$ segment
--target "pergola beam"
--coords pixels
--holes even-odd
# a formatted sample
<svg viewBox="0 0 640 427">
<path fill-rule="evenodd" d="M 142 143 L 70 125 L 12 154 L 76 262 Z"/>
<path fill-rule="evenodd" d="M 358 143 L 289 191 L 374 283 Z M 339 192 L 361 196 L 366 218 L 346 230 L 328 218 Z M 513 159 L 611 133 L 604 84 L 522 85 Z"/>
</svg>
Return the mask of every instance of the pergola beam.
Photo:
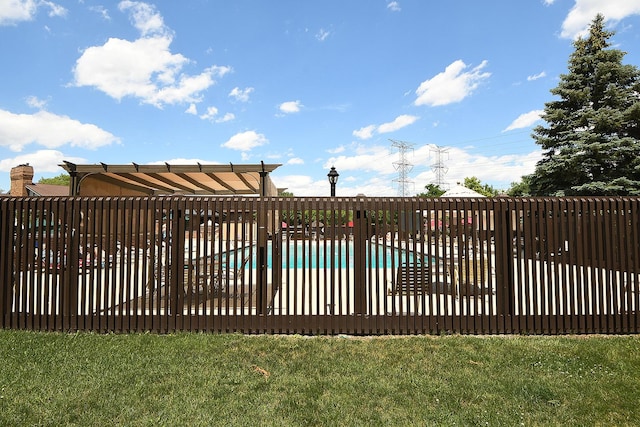
<svg viewBox="0 0 640 427">
<path fill-rule="evenodd" d="M 268 174 L 281 165 L 277 164 L 215 164 L 175 165 L 166 163 L 158 165 L 122 164 L 110 164 L 102 163 L 90 165 L 80 165 L 65 161 L 60 166 L 71 175 L 70 195 L 82 195 L 82 186 L 84 181 L 90 177 L 94 180 L 101 181 L 145 194 L 172 194 L 183 192 L 187 194 L 202 195 L 243 194 L 268 195 L 268 190 L 272 185 Z"/>
</svg>

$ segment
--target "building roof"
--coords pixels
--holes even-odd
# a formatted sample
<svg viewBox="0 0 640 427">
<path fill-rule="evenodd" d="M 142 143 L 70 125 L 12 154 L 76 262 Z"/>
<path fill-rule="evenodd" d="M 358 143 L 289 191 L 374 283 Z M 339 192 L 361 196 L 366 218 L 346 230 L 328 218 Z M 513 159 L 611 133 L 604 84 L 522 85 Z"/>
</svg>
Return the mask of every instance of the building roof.
<svg viewBox="0 0 640 427">
<path fill-rule="evenodd" d="M 29 184 L 25 186 L 29 196 L 45 196 L 52 197 L 69 196 L 69 187 L 65 185 L 44 184 L 38 183 L 33 184 Z"/>
<path fill-rule="evenodd" d="M 277 195 L 277 189 L 270 179 L 269 174 L 281 164 L 241 164 L 215 165 L 198 163 L 194 165 L 173 165 L 166 163 L 162 165 L 139 165 L 134 163 L 123 165 L 111 165 L 103 163 L 90 165 L 77 165 L 66 161 L 60 166 L 71 175 L 71 186 L 74 190 L 72 195 L 83 195 L 83 184 L 89 180 L 103 184 L 112 188 L 115 186 L 130 191 L 148 195 L 170 195 L 174 194 L 195 195 Z"/>
</svg>

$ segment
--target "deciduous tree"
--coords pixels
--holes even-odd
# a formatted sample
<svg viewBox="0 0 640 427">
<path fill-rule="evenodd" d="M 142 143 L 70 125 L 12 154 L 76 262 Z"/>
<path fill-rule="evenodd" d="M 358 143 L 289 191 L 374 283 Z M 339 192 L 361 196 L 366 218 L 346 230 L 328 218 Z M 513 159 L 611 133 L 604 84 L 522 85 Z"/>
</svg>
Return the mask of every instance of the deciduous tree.
<svg viewBox="0 0 640 427">
<path fill-rule="evenodd" d="M 43 184 L 64 185 L 68 186 L 70 182 L 70 176 L 67 174 L 63 173 L 59 175 L 54 177 L 48 178 L 40 178 L 38 182 L 38 183 Z"/>
<path fill-rule="evenodd" d="M 488 184 L 482 184 L 478 177 L 472 176 L 474 177 L 467 177 L 464 179 L 463 186 L 483 195 L 489 197 L 493 197 L 497 195 L 498 191 L 492 186 Z"/>
<path fill-rule="evenodd" d="M 434 198 L 442 196 L 445 192 L 439 185 L 433 184 L 428 184 L 424 187 L 426 191 L 421 193 L 417 194 L 417 197 L 430 198 Z"/>
</svg>

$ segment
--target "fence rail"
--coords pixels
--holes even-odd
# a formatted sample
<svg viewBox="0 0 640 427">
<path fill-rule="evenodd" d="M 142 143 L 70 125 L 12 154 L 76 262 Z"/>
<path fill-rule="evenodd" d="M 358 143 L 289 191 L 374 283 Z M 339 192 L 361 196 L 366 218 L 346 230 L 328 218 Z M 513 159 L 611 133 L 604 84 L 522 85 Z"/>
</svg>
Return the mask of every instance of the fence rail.
<svg viewBox="0 0 640 427">
<path fill-rule="evenodd" d="M 3 328 L 43 330 L 140 331 L 169 332 L 177 330 L 256 333 L 349 334 L 405 334 L 450 332 L 476 334 L 530 333 L 535 334 L 594 333 L 638 333 L 640 297 L 640 198 L 500 198 L 496 199 L 342 198 L 173 197 L 137 198 L 5 198 L 0 200 L 0 321 Z"/>
</svg>

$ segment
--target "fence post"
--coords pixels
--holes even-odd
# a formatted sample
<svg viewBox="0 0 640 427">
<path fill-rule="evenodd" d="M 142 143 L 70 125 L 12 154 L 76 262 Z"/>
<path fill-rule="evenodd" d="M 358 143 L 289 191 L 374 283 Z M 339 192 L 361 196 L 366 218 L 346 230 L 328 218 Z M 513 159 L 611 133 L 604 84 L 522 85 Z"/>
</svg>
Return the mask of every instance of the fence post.
<svg viewBox="0 0 640 427">
<path fill-rule="evenodd" d="M 9 209 L 9 205 L 13 206 L 13 200 L 3 199 L 0 202 L 0 328 L 4 328 L 8 326 L 8 322 L 10 310 L 10 296 L 13 285 L 13 278 L 14 270 L 13 261 L 14 259 L 13 248 L 8 245 L 13 245 L 14 238 L 10 230 L 14 222 L 12 216 L 8 214 L 15 209 Z"/>
<path fill-rule="evenodd" d="M 268 233 L 267 228 L 268 218 L 267 214 L 268 206 L 264 206 L 268 203 L 265 197 L 261 197 L 258 202 L 257 223 L 257 287 L 256 291 L 258 315 L 266 314 L 268 310 L 267 297 L 267 243 Z"/>
<path fill-rule="evenodd" d="M 168 220 L 171 225 L 171 236 L 168 259 L 171 263 L 169 271 L 170 282 L 166 285 L 170 286 L 170 300 L 172 316 L 174 320 L 173 328 L 179 330 L 183 330 L 184 326 L 184 273 L 185 247 L 185 197 L 171 197 L 171 207 L 170 211 L 172 214 Z"/>
<path fill-rule="evenodd" d="M 60 266 L 62 273 L 63 299 L 62 324 L 63 330 L 77 330 L 78 304 L 79 266 L 80 256 L 79 258 L 80 243 L 80 212 L 76 205 L 78 202 L 74 198 L 56 199 L 58 207 L 67 203 L 68 209 L 64 209 L 65 219 L 56 238 L 60 240 Z"/>
<path fill-rule="evenodd" d="M 511 210 L 506 200 L 498 200 L 495 218 L 496 222 L 495 227 L 496 231 L 495 236 L 496 283 L 497 287 L 496 294 L 497 315 L 504 316 L 504 332 L 511 330 L 511 327 L 507 328 L 507 317 L 513 316 L 514 296 L 514 288 L 515 282 L 513 260 L 513 244 L 512 237 Z"/>
<path fill-rule="evenodd" d="M 355 314 L 364 314 L 366 310 L 366 254 L 367 224 L 367 214 L 366 209 L 362 208 L 361 203 L 358 203 L 358 207 L 354 213 L 354 287 L 354 308 Z"/>
</svg>

